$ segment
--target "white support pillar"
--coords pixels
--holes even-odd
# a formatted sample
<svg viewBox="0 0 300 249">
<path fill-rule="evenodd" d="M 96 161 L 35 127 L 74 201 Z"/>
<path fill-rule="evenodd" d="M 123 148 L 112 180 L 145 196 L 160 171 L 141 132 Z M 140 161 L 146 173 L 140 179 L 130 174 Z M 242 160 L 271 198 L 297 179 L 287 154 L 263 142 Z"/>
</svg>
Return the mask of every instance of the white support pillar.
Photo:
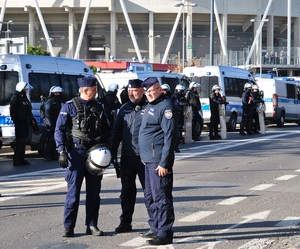
<svg viewBox="0 0 300 249">
<path fill-rule="evenodd" d="M 269 20 L 267 24 L 267 49 L 271 49 L 271 51 L 274 51 L 274 17 L 275 16 L 271 15 L 269 17 L 268 15 L 268 20 Z"/>
<path fill-rule="evenodd" d="M 75 35 L 74 28 L 75 18 L 75 14 L 74 14 L 71 9 L 68 14 L 68 33 L 69 37 L 68 42 L 69 43 L 68 47 L 68 58 L 74 58 L 74 47 Z"/>
<path fill-rule="evenodd" d="M 25 6 L 23 10 L 28 12 L 28 34 L 29 32 L 28 44 L 29 44 L 33 46 L 37 45 L 35 43 L 35 13 L 33 11 L 32 7 L 28 6 Z"/>
<path fill-rule="evenodd" d="M 290 65 L 291 63 L 291 0 L 288 0 L 287 3 L 287 65 Z"/>
<path fill-rule="evenodd" d="M 4 18 L 6 7 L 7 0 L 3 0 L 0 14 L 0 32 L 2 29 L 2 24 L 4 20 Z"/>
<path fill-rule="evenodd" d="M 223 61 L 224 65 L 228 65 L 228 53 L 227 49 L 228 37 L 228 17 L 227 13 L 225 14 L 223 14 L 221 20 L 221 25 L 223 33 L 222 37 L 224 38 L 222 39 L 224 44 L 223 43 L 224 48 L 223 50 L 222 63 Z"/>
<path fill-rule="evenodd" d="M 154 39 L 155 41 L 154 32 L 154 16 L 153 12 L 149 12 L 149 35 L 148 33 L 149 41 L 149 62 L 154 64 L 155 58 L 154 50 L 155 51 L 154 45 L 155 45 Z"/>
<path fill-rule="evenodd" d="M 110 26 L 110 55 L 113 55 L 115 59 L 116 57 L 116 46 L 117 42 L 116 38 L 117 24 L 117 20 L 116 13 L 112 11 L 110 15 L 110 21 L 111 19 Z"/>
</svg>

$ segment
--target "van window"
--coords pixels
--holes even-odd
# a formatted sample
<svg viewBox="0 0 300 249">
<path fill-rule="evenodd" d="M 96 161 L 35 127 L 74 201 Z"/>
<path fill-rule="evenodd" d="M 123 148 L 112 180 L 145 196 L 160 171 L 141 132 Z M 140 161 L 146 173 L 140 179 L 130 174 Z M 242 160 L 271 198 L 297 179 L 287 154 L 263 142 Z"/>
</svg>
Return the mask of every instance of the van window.
<svg viewBox="0 0 300 249">
<path fill-rule="evenodd" d="M 287 92 L 287 98 L 291 99 L 295 99 L 296 97 L 296 92 L 295 85 L 293 84 L 286 84 Z"/>
<path fill-rule="evenodd" d="M 204 98 L 208 98 L 210 96 L 211 90 L 214 85 L 218 85 L 218 77 L 216 76 L 205 76 L 201 77 L 193 77 L 192 81 L 200 83 L 201 87 L 201 97 Z"/>
<path fill-rule="evenodd" d="M 174 78 L 164 77 L 165 76 L 161 77 L 162 84 L 168 84 L 170 87 L 172 92 L 174 92 L 176 85 L 180 83 L 179 78 Z"/>
<path fill-rule="evenodd" d="M 40 99 L 41 95 L 45 97 L 49 96 L 49 91 L 51 87 L 55 85 L 58 86 L 62 87 L 64 91 L 64 96 L 65 100 L 69 100 L 76 96 L 78 93 L 78 86 L 77 79 L 83 76 L 79 75 L 65 75 L 41 73 L 29 73 L 29 82 L 30 84 L 33 88 L 30 94 L 31 100 L 34 103 L 40 102 Z"/>
<path fill-rule="evenodd" d="M 16 85 L 19 81 L 19 77 L 18 72 L 14 71 L 2 71 L 4 72 L 0 72 L 0 97 L 1 95 L 0 101 L 0 105 L 6 105 L 10 103 L 10 100 L 13 93 L 15 93 L 15 89 Z"/>
<path fill-rule="evenodd" d="M 229 77 L 225 77 L 224 80 L 224 84 L 225 92 L 226 96 L 239 97 L 241 97 L 243 92 L 245 83 L 249 82 L 248 81 L 248 79 L 234 78 Z"/>
</svg>

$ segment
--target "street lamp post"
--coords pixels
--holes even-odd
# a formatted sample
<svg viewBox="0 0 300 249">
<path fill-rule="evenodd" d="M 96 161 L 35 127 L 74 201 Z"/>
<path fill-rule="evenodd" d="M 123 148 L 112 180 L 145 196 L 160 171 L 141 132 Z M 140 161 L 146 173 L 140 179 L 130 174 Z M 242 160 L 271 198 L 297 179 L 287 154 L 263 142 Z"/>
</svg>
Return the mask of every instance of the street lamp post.
<svg viewBox="0 0 300 249">
<path fill-rule="evenodd" d="M 183 6 L 182 17 L 183 18 L 182 21 L 182 65 L 184 69 L 185 63 L 185 49 L 186 51 L 185 42 L 185 11 L 184 7 L 186 6 L 193 7 L 199 6 L 198 5 L 194 3 L 186 4 L 180 3 L 174 4 L 175 7 L 179 7 Z M 187 40 L 190 35 L 191 37 L 191 34 L 187 34 L 186 37 Z M 191 45 L 190 43 L 189 45 Z M 188 30 L 187 31 L 188 33 Z"/>
</svg>

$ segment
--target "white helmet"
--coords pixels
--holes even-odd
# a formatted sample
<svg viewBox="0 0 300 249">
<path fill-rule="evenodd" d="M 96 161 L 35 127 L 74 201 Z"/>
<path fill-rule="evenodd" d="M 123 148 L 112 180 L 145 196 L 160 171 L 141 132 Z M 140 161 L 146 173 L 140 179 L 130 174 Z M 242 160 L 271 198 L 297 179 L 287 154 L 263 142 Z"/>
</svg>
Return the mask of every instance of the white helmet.
<svg viewBox="0 0 300 249">
<path fill-rule="evenodd" d="M 177 84 L 175 88 L 175 90 L 180 90 L 184 91 L 185 90 L 185 86 L 181 84 Z"/>
<path fill-rule="evenodd" d="M 259 89 L 258 85 L 253 85 L 252 87 L 253 91 L 254 89 L 259 90 Z"/>
<path fill-rule="evenodd" d="M 103 174 L 104 170 L 110 165 L 111 159 L 111 155 L 110 151 L 107 147 L 99 145 L 94 146 L 88 150 L 87 155 L 88 157 L 86 163 L 87 170 L 93 175 L 99 176 Z"/>
<path fill-rule="evenodd" d="M 221 90 L 221 89 L 219 85 L 215 85 L 212 87 L 212 91 L 214 91 L 218 89 Z"/>
<path fill-rule="evenodd" d="M 53 93 L 57 92 L 62 93 L 63 91 L 63 89 L 61 87 L 57 86 L 52 86 L 50 89 L 49 94 L 50 96 L 52 92 Z"/>
<path fill-rule="evenodd" d="M 162 84 L 161 86 L 162 90 L 166 91 L 170 91 L 170 86 L 167 84 Z"/>
<path fill-rule="evenodd" d="M 21 92 L 26 89 L 30 90 L 34 88 L 29 84 L 25 82 L 20 82 L 18 83 L 17 83 L 16 87 L 16 91 Z"/>
<path fill-rule="evenodd" d="M 251 83 L 247 83 L 244 85 L 244 89 L 251 88 L 252 88 L 252 84 Z"/>
<path fill-rule="evenodd" d="M 200 87 L 201 86 L 200 83 L 196 82 L 191 82 L 189 85 L 190 90 L 191 89 L 195 87 Z"/>
<path fill-rule="evenodd" d="M 108 92 L 109 91 L 113 92 L 119 88 L 118 84 L 112 83 L 114 84 L 110 84 L 108 88 Z"/>
</svg>

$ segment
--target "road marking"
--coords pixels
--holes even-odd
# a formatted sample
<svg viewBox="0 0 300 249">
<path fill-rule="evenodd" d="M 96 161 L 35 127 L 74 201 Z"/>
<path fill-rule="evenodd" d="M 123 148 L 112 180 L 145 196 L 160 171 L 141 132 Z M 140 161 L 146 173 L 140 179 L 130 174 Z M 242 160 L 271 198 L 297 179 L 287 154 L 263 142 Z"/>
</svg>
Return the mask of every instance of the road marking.
<svg viewBox="0 0 300 249">
<path fill-rule="evenodd" d="M 211 145 L 207 146 L 200 145 L 192 148 L 182 149 L 182 153 L 179 153 L 175 155 L 175 160 L 178 161 L 183 160 L 189 158 L 196 157 L 200 155 L 208 154 L 213 153 L 217 151 L 220 151 L 228 149 L 235 147 L 244 146 L 244 145 L 259 142 L 268 140 L 281 137 L 288 136 L 295 134 L 299 134 L 300 132 L 297 132 L 294 131 L 290 133 L 276 134 L 270 135 L 259 138 L 248 139 L 244 139 L 227 142 L 221 142 L 219 145 L 221 146 L 216 146 L 216 144 Z M 194 151 L 192 150 L 197 151 L 194 153 L 187 153 L 183 155 L 183 153 L 189 151 Z"/>
<path fill-rule="evenodd" d="M 238 249 L 250 249 L 248 248 L 255 249 L 262 249 L 268 245 L 269 245 L 275 240 L 269 239 L 254 239 L 245 244 L 237 248 Z"/>
<path fill-rule="evenodd" d="M 218 203 L 218 205 L 233 205 L 247 198 L 248 197 L 232 197 L 230 198 L 229 198 Z"/>
<path fill-rule="evenodd" d="M 128 241 L 121 244 L 120 244 L 121 246 L 134 247 L 139 247 L 143 246 L 146 242 L 146 239 L 141 237 L 137 237 L 133 239 Z"/>
<path fill-rule="evenodd" d="M 295 226 L 299 224 L 300 222 L 300 217 L 288 217 L 286 218 L 282 221 L 274 225 L 277 227 L 286 227 Z"/>
<path fill-rule="evenodd" d="M 245 216 L 242 217 L 244 220 L 229 227 L 225 229 L 221 230 L 215 233 L 220 234 L 225 233 L 243 224 L 249 223 L 250 221 L 255 220 L 262 220 L 266 219 L 271 211 L 272 210 L 268 210 L 261 212 L 252 214 Z"/>
<path fill-rule="evenodd" d="M 298 175 L 286 175 L 279 177 L 274 180 L 282 181 L 289 180 L 297 176 Z"/>
<path fill-rule="evenodd" d="M 178 221 L 185 222 L 195 222 L 199 220 L 207 217 L 217 212 L 215 211 L 200 211 L 195 213 L 194 213 L 178 220 Z"/>
<path fill-rule="evenodd" d="M 294 172 L 300 172 L 300 169 L 298 169 Z"/>
<path fill-rule="evenodd" d="M 261 191 L 269 188 L 275 185 L 276 184 L 261 184 L 259 185 L 258 185 L 250 189 L 251 190 L 257 191 Z"/>
</svg>

